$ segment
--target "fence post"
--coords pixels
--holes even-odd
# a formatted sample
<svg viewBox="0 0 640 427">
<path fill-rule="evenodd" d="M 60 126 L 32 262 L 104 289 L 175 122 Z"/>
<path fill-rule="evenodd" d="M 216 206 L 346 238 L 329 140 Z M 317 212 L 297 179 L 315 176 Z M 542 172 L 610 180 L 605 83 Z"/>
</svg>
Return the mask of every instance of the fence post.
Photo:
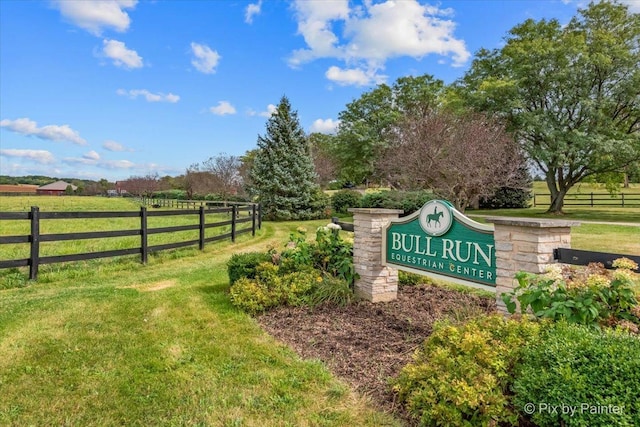
<svg viewBox="0 0 640 427">
<path fill-rule="evenodd" d="M 257 207 L 258 209 L 258 229 L 261 229 L 262 221 L 262 206 L 260 202 Z"/>
<path fill-rule="evenodd" d="M 533 196 L 533 207 L 536 207 L 536 195 L 534 191 Z"/>
<path fill-rule="evenodd" d="M 35 206 L 31 206 L 31 216 L 30 257 L 30 269 L 29 280 L 37 280 L 37 277 L 39 265 L 39 219 L 39 207 Z"/>
<path fill-rule="evenodd" d="M 593 192 L 591 192 L 590 195 L 590 202 L 592 208 L 594 205 Z"/>
<path fill-rule="evenodd" d="M 147 211 L 146 207 L 141 207 L 140 218 L 141 216 L 141 260 L 143 264 L 147 264 L 148 258 L 148 239 L 147 216 Z"/>
<path fill-rule="evenodd" d="M 205 210 L 204 206 L 200 206 L 199 213 L 199 248 L 200 250 L 204 250 L 205 242 Z"/>
<path fill-rule="evenodd" d="M 251 213 L 252 217 L 252 236 L 255 236 L 256 230 L 256 205 L 254 204 L 252 204 L 252 209 Z"/>
<path fill-rule="evenodd" d="M 232 214 L 231 233 L 231 238 L 232 242 L 235 242 L 236 232 L 236 221 L 237 207 L 234 203 L 234 205 L 232 205 Z"/>
<path fill-rule="evenodd" d="M 622 199 L 622 207 L 624 207 L 625 203 L 624 197 L 624 193 L 621 193 Z"/>
</svg>

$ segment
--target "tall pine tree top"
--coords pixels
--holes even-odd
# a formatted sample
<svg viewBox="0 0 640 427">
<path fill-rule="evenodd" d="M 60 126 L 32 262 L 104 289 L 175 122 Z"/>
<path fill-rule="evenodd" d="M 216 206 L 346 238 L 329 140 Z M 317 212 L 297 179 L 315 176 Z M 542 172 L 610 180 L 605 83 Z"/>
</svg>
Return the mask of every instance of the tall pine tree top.
<svg viewBox="0 0 640 427">
<path fill-rule="evenodd" d="M 266 135 L 258 137 L 258 151 L 250 174 L 252 183 L 251 191 L 262 205 L 264 214 L 267 219 L 306 219 L 320 217 L 324 206 L 319 206 L 319 187 L 316 183 L 316 175 L 307 138 L 298 120 L 297 112 L 292 110 L 289 100 L 283 96 L 275 111 L 268 120 L 266 126 Z"/>
</svg>

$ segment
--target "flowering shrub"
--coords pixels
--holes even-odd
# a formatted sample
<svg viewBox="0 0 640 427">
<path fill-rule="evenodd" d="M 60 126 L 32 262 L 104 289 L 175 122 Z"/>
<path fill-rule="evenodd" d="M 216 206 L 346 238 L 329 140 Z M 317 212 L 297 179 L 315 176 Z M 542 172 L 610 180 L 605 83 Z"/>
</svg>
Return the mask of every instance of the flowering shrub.
<svg viewBox="0 0 640 427">
<path fill-rule="evenodd" d="M 585 268 L 574 268 L 567 266 L 554 265 L 549 267 L 545 274 L 537 275 L 521 272 L 516 275 L 519 285 L 513 292 L 503 294 L 502 298 L 511 314 L 515 313 L 519 301 L 521 314 L 530 312 L 537 317 L 555 320 L 564 319 L 570 323 L 587 324 L 599 324 L 607 326 L 617 325 L 635 332 L 640 324 L 640 308 L 634 290 L 634 284 L 639 277 L 631 271 L 638 268 L 637 263 L 625 258 L 621 258 L 613 262 L 614 270 L 606 270 L 601 263 L 591 263 Z"/>
</svg>

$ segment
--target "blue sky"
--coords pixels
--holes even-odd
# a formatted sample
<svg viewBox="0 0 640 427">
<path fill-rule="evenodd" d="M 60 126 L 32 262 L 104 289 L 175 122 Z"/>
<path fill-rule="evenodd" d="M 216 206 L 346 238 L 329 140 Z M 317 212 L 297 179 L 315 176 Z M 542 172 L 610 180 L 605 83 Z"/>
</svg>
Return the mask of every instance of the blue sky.
<svg viewBox="0 0 640 427">
<path fill-rule="evenodd" d="M 465 74 L 477 49 L 498 47 L 509 29 L 527 19 L 557 18 L 565 24 L 584 3 L 568 0 L 524 1 L 467 1 L 379 0 L 357 2 L 344 0 L 262 1 L 143 1 L 129 0 L 99 1 L 69 0 L 57 1 L 0 0 L 0 175 L 36 175 L 115 180 L 158 172 L 161 176 L 182 174 L 188 166 L 222 153 L 240 155 L 256 147 L 257 136 L 264 133 L 270 110 L 286 94 L 306 131 L 332 132 L 336 127 L 338 114 L 350 102 L 379 83 L 391 83 L 400 77 L 428 73 L 449 83 Z M 640 12 L 640 0 L 627 0 L 632 10 Z"/>
</svg>

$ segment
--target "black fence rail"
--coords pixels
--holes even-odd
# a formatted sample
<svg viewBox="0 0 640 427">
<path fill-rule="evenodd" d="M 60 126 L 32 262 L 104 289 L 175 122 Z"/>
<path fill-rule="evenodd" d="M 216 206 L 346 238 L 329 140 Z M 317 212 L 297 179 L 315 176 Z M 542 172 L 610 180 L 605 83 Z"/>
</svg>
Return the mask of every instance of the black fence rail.
<svg viewBox="0 0 640 427">
<path fill-rule="evenodd" d="M 640 256 L 599 252 L 579 250 L 566 248 L 558 248 L 554 250 L 554 259 L 561 263 L 576 265 L 587 265 L 590 263 L 602 263 L 605 268 L 609 269 L 613 268 L 613 261 L 619 258 L 628 258 L 640 265 Z M 636 269 L 635 272 L 640 273 L 640 269 Z"/>
<path fill-rule="evenodd" d="M 331 218 L 332 223 L 339 225 L 342 229 L 342 230 L 352 232 L 354 231 L 354 224 L 352 223 L 348 223 L 339 221 L 339 218 L 335 217 Z"/>
<path fill-rule="evenodd" d="M 612 196 L 609 192 L 596 193 L 593 192 L 589 193 L 578 193 L 565 195 L 564 206 L 588 206 L 593 207 L 597 206 L 618 207 L 640 207 L 640 193 L 620 193 Z M 550 203 L 550 194 L 533 194 L 533 206 L 548 206 Z"/>
<path fill-rule="evenodd" d="M 229 207 L 234 205 L 239 207 L 252 205 L 251 203 L 243 202 L 220 201 L 198 200 L 190 200 L 174 199 L 150 197 L 141 197 L 139 199 L 142 205 L 157 208 L 168 207 L 166 208 L 189 209 L 196 209 L 202 207 L 208 208 Z"/>
<path fill-rule="evenodd" d="M 171 210 L 149 211 L 144 206 L 138 211 L 72 212 L 40 212 L 39 207 L 32 207 L 30 212 L 0 212 L 0 224 L 5 220 L 30 220 L 30 231 L 29 235 L 0 236 L 0 244 L 30 244 L 30 258 L 7 260 L 0 260 L 0 269 L 29 266 L 29 280 L 37 280 L 39 265 L 130 255 L 140 255 L 142 264 L 148 263 L 148 253 L 196 245 L 203 251 L 206 243 L 229 239 L 233 242 L 237 236 L 246 233 L 256 234 L 256 229 L 261 229 L 261 210 L 258 204 L 233 205 L 223 208 L 206 209 L 203 205 L 193 210 Z M 124 249 L 41 257 L 40 252 L 40 243 L 62 241 L 110 238 L 125 236 L 140 236 L 140 246 Z M 41 220 L 127 218 L 140 218 L 140 227 L 136 229 L 105 231 L 46 234 L 40 234 Z M 198 239 L 154 245 L 148 245 L 148 236 L 154 234 L 173 233 L 188 230 L 200 230 Z M 199 215 L 198 224 L 148 228 L 148 218 L 162 216 L 180 216 L 183 215 Z M 230 232 L 205 238 L 205 229 L 230 226 Z M 206 215 L 227 213 L 231 219 L 208 223 Z M 245 211 L 248 215 L 241 215 Z M 241 228 L 245 224 L 250 224 Z"/>
</svg>

